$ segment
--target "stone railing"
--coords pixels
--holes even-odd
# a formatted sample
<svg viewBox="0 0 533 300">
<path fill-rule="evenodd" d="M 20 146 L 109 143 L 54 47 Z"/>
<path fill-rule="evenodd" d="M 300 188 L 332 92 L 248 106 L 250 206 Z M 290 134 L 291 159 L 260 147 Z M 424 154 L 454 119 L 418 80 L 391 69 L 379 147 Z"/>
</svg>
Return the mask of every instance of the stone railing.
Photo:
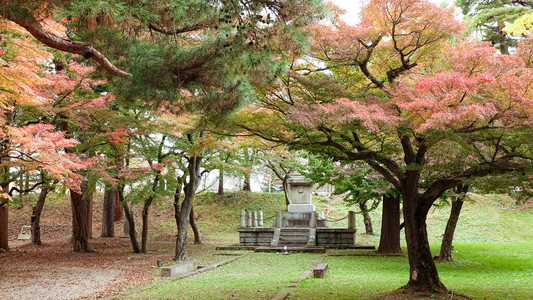
<svg viewBox="0 0 533 300">
<path fill-rule="evenodd" d="M 328 220 L 324 218 L 323 212 L 318 213 L 314 212 L 310 213 L 296 213 L 296 215 L 289 213 L 284 214 L 280 211 L 276 211 L 274 216 L 265 219 L 262 211 L 249 211 L 241 210 L 240 217 L 240 226 L 237 230 L 239 233 L 239 244 L 243 246 L 277 246 L 284 231 L 299 228 L 303 229 L 306 228 L 309 230 L 309 241 L 306 246 L 318 246 L 340 248 L 353 247 L 356 240 L 356 233 L 355 212 L 349 211 L 345 217 L 335 220 Z M 292 218 L 305 218 L 303 225 L 291 227 L 292 224 L 283 219 L 288 215 Z M 341 221 L 348 218 L 348 226 L 344 228 L 328 228 L 329 223 L 333 223 Z M 273 227 L 263 227 L 265 220 L 273 220 Z"/>
<path fill-rule="evenodd" d="M 274 216 L 265 219 L 264 216 L 263 211 L 251 211 L 241 210 L 240 215 L 240 228 L 257 228 L 264 227 L 264 221 L 274 219 L 272 227 L 276 228 L 280 228 L 284 227 L 282 222 L 283 216 L 282 212 L 278 210 Z M 320 227 L 329 227 L 328 224 L 338 222 L 348 218 L 348 229 L 356 229 L 355 216 L 355 211 L 349 211 L 347 215 L 342 218 L 334 220 L 325 219 L 324 212 L 315 212 L 311 213 L 311 217 L 309 227 L 313 228 L 317 228 L 318 223 L 327 224 Z"/>
</svg>

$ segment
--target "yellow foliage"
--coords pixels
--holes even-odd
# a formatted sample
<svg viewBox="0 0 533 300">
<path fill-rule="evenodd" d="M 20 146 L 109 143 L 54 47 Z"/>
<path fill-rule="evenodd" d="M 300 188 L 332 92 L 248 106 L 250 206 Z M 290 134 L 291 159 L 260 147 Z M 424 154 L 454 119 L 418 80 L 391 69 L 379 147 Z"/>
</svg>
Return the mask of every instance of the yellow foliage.
<svg viewBox="0 0 533 300">
<path fill-rule="evenodd" d="M 530 31 L 533 27 L 533 13 L 528 13 L 516 19 L 513 23 L 512 23 L 504 27 L 503 30 L 508 33 L 514 35 L 529 35 Z"/>
</svg>

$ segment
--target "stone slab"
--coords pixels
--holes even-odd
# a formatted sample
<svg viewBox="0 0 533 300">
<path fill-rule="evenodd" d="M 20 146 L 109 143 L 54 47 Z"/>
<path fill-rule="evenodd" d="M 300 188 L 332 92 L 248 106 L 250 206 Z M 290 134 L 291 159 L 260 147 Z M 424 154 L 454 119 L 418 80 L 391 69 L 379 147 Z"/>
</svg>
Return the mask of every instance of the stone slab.
<svg viewBox="0 0 533 300">
<path fill-rule="evenodd" d="M 222 250 L 220 251 L 229 250 L 254 250 L 255 248 L 255 246 L 249 246 L 235 245 L 232 245 L 228 246 L 218 246 L 217 245 L 216 250 Z"/>
<path fill-rule="evenodd" d="M 313 274 L 314 278 L 324 278 L 326 273 L 328 272 L 328 264 L 319 264 L 313 268 Z"/>
<path fill-rule="evenodd" d="M 324 247 L 307 247 L 303 246 L 305 247 L 287 247 L 287 251 L 290 253 L 325 253 L 326 251 Z M 284 252 L 284 247 L 256 247 L 255 252 Z"/>
<path fill-rule="evenodd" d="M 175 277 L 181 274 L 189 272 L 194 270 L 194 263 L 192 262 L 185 262 L 177 264 L 170 266 L 161 268 L 161 276 L 164 277 Z"/>
<path fill-rule="evenodd" d="M 288 207 L 288 212 L 293 213 L 307 213 L 314 212 L 315 210 L 315 205 L 311 204 L 289 204 Z"/>
</svg>

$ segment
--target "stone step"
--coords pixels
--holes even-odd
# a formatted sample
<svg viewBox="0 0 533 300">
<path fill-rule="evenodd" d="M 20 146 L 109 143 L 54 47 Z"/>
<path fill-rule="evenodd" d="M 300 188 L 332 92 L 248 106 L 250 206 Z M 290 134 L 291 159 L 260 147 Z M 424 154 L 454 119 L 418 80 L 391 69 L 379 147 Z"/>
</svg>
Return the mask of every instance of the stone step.
<svg viewBox="0 0 533 300">
<path fill-rule="evenodd" d="M 281 231 L 284 232 L 291 232 L 295 231 L 302 232 L 309 232 L 309 228 L 302 228 L 294 227 L 290 228 L 284 227 L 286 228 L 281 228 Z"/>
<path fill-rule="evenodd" d="M 279 241 L 282 242 L 282 241 L 287 242 L 295 241 L 300 242 L 306 242 L 310 239 L 309 238 L 308 236 L 301 236 L 296 237 L 294 236 L 290 237 L 286 237 L 280 236 Z"/>
<path fill-rule="evenodd" d="M 296 247 L 303 247 L 307 246 L 307 243 L 301 242 L 302 243 L 294 242 L 281 242 L 281 240 L 278 244 L 278 246 Z"/>
<path fill-rule="evenodd" d="M 286 249 L 290 252 L 299 252 L 320 253 L 325 253 L 326 249 L 323 247 L 316 247 L 300 246 L 296 246 L 290 247 L 292 246 L 287 245 L 288 249 Z M 258 247 L 253 251 L 258 252 L 284 252 L 284 247 L 282 246 L 278 246 L 280 247 Z"/>
<path fill-rule="evenodd" d="M 284 231 L 280 232 L 280 235 L 289 236 L 309 236 L 309 231 L 305 232 L 282 232 Z"/>
</svg>

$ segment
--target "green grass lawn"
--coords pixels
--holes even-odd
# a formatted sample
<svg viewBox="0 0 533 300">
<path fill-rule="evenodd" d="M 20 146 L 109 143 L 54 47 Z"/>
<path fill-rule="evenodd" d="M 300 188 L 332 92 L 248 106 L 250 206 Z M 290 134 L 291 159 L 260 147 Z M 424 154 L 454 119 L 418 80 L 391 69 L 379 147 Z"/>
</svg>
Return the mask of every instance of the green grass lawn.
<svg viewBox="0 0 533 300">
<path fill-rule="evenodd" d="M 405 256 L 386 257 L 376 256 L 328 256 L 324 262 L 328 263 L 329 271 L 325 279 L 306 278 L 298 287 L 290 288 L 286 285 L 311 267 L 321 254 L 296 254 L 286 255 L 263 253 L 249 253 L 238 260 L 213 271 L 190 277 L 161 284 L 129 296 L 126 298 L 146 298 L 217 299 L 262 299 L 274 297 L 281 290 L 288 290 L 294 299 L 376 299 L 386 293 L 394 290 L 405 284 L 408 279 L 408 262 Z M 474 299 L 533 299 L 533 286 L 530 281 L 533 276 L 533 243 L 500 243 L 496 244 L 455 244 L 454 263 L 438 263 L 439 274 L 444 284 L 454 292 L 464 294 Z M 336 252 L 347 255 L 362 251 L 346 250 Z"/>
<path fill-rule="evenodd" d="M 305 254 L 285 255 L 266 253 L 250 253 L 232 263 L 211 271 L 194 276 L 161 284 L 126 297 L 127 299 L 134 298 L 165 299 L 169 298 L 188 299 L 260 299 L 272 297 L 277 293 L 278 289 L 284 287 L 308 268 L 319 258 L 321 254 Z"/>
<path fill-rule="evenodd" d="M 317 254 L 293 254 L 285 256 L 277 254 L 244 252 L 245 256 L 234 262 L 211 271 L 183 279 L 171 281 L 125 296 L 129 298 L 232 299 L 270 299 L 282 290 L 290 291 L 292 299 L 366 299 L 379 298 L 407 283 L 409 266 L 406 256 L 387 257 L 375 256 L 347 256 L 365 251 L 359 250 L 332 250 L 328 253 L 346 256 L 329 255 L 325 260 L 329 267 L 329 272 L 325 279 L 306 278 L 298 287 L 290 288 L 286 285 L 311 267 L 321 255 Z M 454 263 L 438 263 L 437 267 L 442 281 L 448 289 L 475 299 L 533 299 L 533 214 L 530 208 L 516 207 L 513 199 L 499 195 L 481 195 L 471 194 L 471 201 L 465 203 L 457 228 L 454 241 Z M 194 209 L 202 215 L 199 221 L 207 246 L 190 245 L 189 250 L 193 259 L 202 264 L 225 260 L 227 256 L 217 255 L 213 245 L 225 245 L 238 243 L 238 236 L 235 229 L 238 225 L 240 209 L 263 210 L 268 217 L 277 209 L 284 209 L 283 194 L 234 193 L 221 198 L 211 194 L 200 195 Z M 449 206 L 441 209 L 432 209 L 428 218 L 428 232 L 433 253 L 437 255 L 449 212 Z M 341 218 L 349 209 L 340 201 L 331 201 L 326 198 L 314 197 L 317 209 L 327 211 L 327 218 Z M 357 218 L 358 234 L 358 244 L 378 244 L 381 218 L 379 208 L 371 213 L 374 224 L 375 236 L 365 236 L 362 217 Z"/>
</svg>

